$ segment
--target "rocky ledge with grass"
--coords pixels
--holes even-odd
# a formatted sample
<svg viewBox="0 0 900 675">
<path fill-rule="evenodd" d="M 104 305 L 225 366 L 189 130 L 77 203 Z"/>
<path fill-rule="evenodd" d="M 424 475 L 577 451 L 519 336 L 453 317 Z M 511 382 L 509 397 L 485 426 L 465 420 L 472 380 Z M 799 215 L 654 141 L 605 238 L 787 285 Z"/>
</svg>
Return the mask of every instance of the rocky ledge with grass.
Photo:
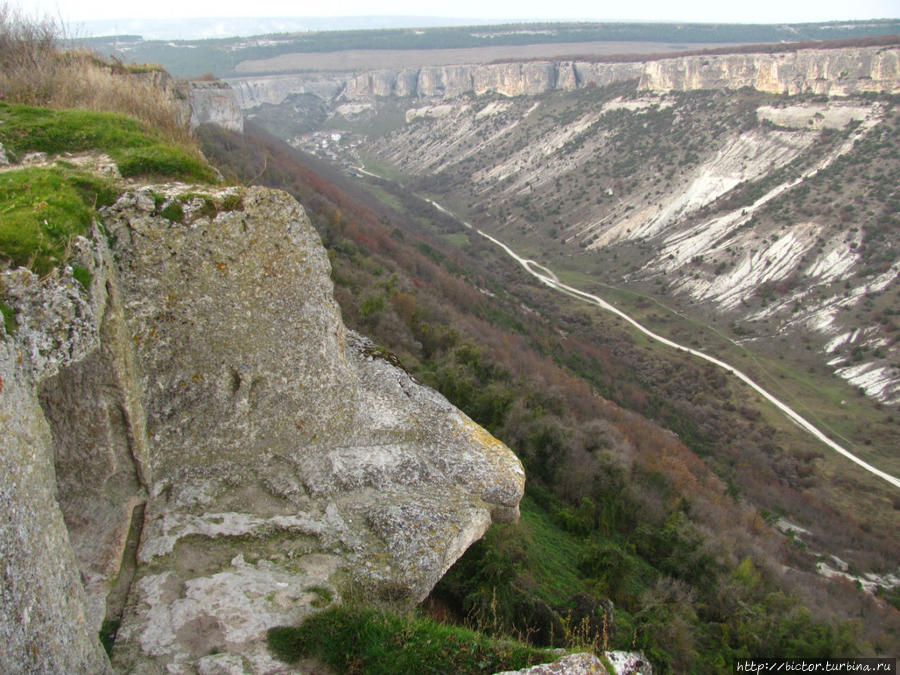
<svg viewBox="0 0 900 675">
<path fill-rule="evenodd" d="M 416 382 L 384 352 L 344 327 L 332 293 L 328 258 L 301 206 L 286 194 L 262 188 L 200 187 L 176 183 L 133 186 L 100 210 L 90 229 L 70 243 L 64 262 L 41 277 L 21 267 L 1 272 L 5 329 L 0 340 L 0 414 L 3 424 L 0 447 L 5 476 L 2 562 L 13 584 L 3 588 L 1 671 L 102 672 L 109 667 L 97 643 L 98 630 L 115 637 L 111 665 L 124 672 L 266 672 L 278 667 L 266 646 L 266 631 L 275 625 L 295 624 L 314 611 L 351 596 L 412 603 L 421 600 L 449 567 L 496 520 L 516 519 L 525 477 L 517 457 L 438 394 Z"/>
</svg>

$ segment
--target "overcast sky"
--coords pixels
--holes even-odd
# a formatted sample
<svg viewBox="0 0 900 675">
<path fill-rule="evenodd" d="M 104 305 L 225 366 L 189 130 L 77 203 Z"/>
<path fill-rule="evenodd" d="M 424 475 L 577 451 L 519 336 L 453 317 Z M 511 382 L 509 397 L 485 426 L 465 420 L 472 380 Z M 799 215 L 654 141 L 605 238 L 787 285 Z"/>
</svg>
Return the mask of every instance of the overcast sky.
<svg viewBox="0 0 900 675">
<path fill-rule="evenodd" d="M 488 20 L 497 19 L 586 20 L 728 22 L 755 23 L 802 22 L 881 18 L 897 18 L 900 13 L 900 0 L 756 0 L 732 2 L 721 0 L 547 0 L 459 0 L 445 3 L 424 3 L 420 0 L 333 0 L 322 3 L 303 0 L 11 0 L 7 3 L 22 8 L 29 14 L 48 14 L 67 23 L 98 19 L 236 17 L 322 17 L 382 15 L 460 17 Z"/>
</svg>

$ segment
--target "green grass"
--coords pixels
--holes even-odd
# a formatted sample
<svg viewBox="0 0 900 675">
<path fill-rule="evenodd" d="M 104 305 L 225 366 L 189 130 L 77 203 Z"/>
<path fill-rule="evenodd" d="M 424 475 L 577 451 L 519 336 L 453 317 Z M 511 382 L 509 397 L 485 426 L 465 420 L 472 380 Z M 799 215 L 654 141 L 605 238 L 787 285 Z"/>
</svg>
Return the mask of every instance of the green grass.
<svg viewBox="0 0 900 675">
<path fill-rule="evenodd" d="M 82 152 L 91 150 L 106 151 L 119 148 L 147 147 L 154 143 L 154 137 L 143 128 L 137 120 L 118 114 L 77 110 L 64 110 L 0 103 L 0 141 L 17 155 L 21 156 L 28 152 L 44 152 L 48 154 L 58 154 L 66 152 Z"/>
<path fill-rule="evenodd" d="M 402 213 L 403 207 L 399 200 L 393 195 L 374 183 L 370 182 L 362 182 L 361 185 L 371 194 L 382 203 Z"/>
<path fill-rule="evenodd" d="M 180 202 L 176 200 L 173 200 L 160 211 L 160 214 L 167 219 L 174 222 L 183 222 L 184 218 L 184 214 L 182 206 Z"/>
<path fill-rule="evenodd" d="M 75 263 L 72 267 L 72 272 L 73 278 L 81 284 L 85 289 L 89 289 L 92 279 L 92 275 L 90 271 L 82 266 Z"/>
<path fill-rule="evenodd" d="M 319 597 L 311 602 L 312 606 L 318 609 L 322 609 L 328 606 L 333 601 L 334 597 L 332 591 L 326 587 L 316 585 L 305 589 L 309 592 L 316 593 Z"/>
<path fill-rule="evenodd" d="M 65 258 L 67 246 L 71 238 L 84 232 L 90 224 L 94 211 L 85 201 L 84 194 L 69 181 L 65 169 L 30 168 L 0 174 L 0 255 L 16 266 L 27 266 L 40 274 L 46 273 Z"/>
<path fill-rule="evenodd" d="M 411 614 L 401 614 L 367 607 L 337 606 L 312 616 L 298 627 L 276 627 L 269 630 L 267 637 L 270 648 L 277 658 L 292 664 L 305 657 L 317 657 L 339 672 L 363 672 L 372 675 L 402 673 L 484 673 L 519 669 L 535 664 L 554 660 L 558 656 L 547 650 L 541 650 L 513 641 L 493 639 L 475 631 L 445 625 Z"/>
<path fill-rule="evenodd" d="M 520 505 L 521 518 L 519 526 L 524 530 L 526 543 L 523 551 L 527 569 L 531 571 L 538 595 L 551 605 L 562 606 L 568 602 L 569 598 L 583 590 L 584 582 L 573 567 L 572 562 L 578 559 L 580 544 L 570 535 L 553 522 L 547 512 L 533 501 L 531 497 L 525 496 Z"/>
<path fill-rule="evenodd" d="M 29 167 L 0 174 L 0 261 L 15 266 L 27 266 L 39 274 L 44 274 L 65 260 L 69 243 L 74 236 L 84 234 L 94 217 L 97 208 L 113 203 L 122 189 L 113 180 L 80 170 L 70 163 L 58 161 L 55 167 Z M 61 110 L 0 103 L 0 141 L 15 158 L 31 152 L 44 152 L 51 156 L 63 153 L 91 151 L 105 152 L 115 160 L 122 176 L 207 182 L 216 182 L 215 171 L 190 152 L 165 142 L 135 119 L 122 115 L 79 110 Z M 86 286 L 90 284 L 90 276 L 76 270 L 76 279 Z M 169 219 L 182 220 L 175 214 L 164 213 Z"/>
<path fill-rule="evenodd" d="M 145 147 L 111 149 L 109 153 L 115 161 L 123 177 L 135 177 L 144 176 L 158 178 L 170 178 L 186 181 L 197 181 L 205 183 L 216 182 L 215 172 L 198 159 L 173 146 L 161 143 Z"/>
<path fill-rule="evenodd" d="M 64 110 L 0 103 L 0 142 L 17 157 L 33 152 L 43 152 L 49 155 L 94 151 L 108 153 L 115 161 L 124 177 L 149 176 L 208 182 L 216 181 L 215 172 L 193 154 L 161 140 L 158 134 L 133 118 L 119 114 L 81 110 Z"/>
<path fill-rule="evenodd" d="M 386 179 L 401 183 L 407 180 L 407 176 L 395 167 L 377 158 L 367 155 L 361 157 L 364 170 Z"/>
</svg>

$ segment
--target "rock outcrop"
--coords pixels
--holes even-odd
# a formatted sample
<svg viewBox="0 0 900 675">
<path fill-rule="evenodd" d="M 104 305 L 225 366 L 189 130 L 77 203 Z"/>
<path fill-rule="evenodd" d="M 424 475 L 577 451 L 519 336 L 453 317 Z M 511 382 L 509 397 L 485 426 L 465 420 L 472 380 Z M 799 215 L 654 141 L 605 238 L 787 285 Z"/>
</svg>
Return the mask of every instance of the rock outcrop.
<svg viewBox="0 0 900 675">
<path fill-rule="evenodd" d="M 642 90 L 656 91 L 753 88 L 770 93 L 810 93 L 834 96 L 848 96 L 868 92 L 900 93 L 900 49 L 893 47 L 861 47 L 834 49 L 802 49 L 777 53 L 719 54 L 684 56 L 644 61 L 606 63 L 572 60 L 438 66 L 399 70 L 381 70 L 362 73 L 252 76 L 230 79 L 242 109 L 251 109 L 264 103 L 277 104 L 297 93 L 313 94 L 328 102 L 369 100 L 380 97 L 422 98 L 454 98 L 467 93 L 478 95 L 493 93 L 507 96 L 536 95 L 558 90 L 569 91 L 579 88 L 636 80 Z"/>
<path fill-rule="evenodd" d="M 301 207 L 286 194 L 261 188 L 204 190 L 178 185 L 159 185 L 127 193 L 102 213 L 103 229 L 77 245 L 76 261 L 92 275 L 86 290 L 65 267 L 42 280 L 23 269 L 4 273 L 0 282 L 8 304 L 17 310 L 18 329 L 0 339 L 0 406 L 4 517 L 0 522 L 4 575 L 0 668 L 5 672 L 105 672 L 110 668 L 96 638 L 104 618 L 122 621 L 111 660 L 123 672 L 268 672 L 277 667 L 264 644 L 266 629 L 292 623 L 348 593 L 411 602 L 421 600 L 455 560 L 495 520 L 516 519 L 525 476 L 514 454 L 438 395 L 421 385 L 369 341 L 345 329 L 332 296 L 328 258 Z"/>
<path fill-rule="evenodd" d="M 597 656 L 588 653 L 566 655 L 551 663 L 538 665 L 516 671 L 505 671 L 494 675 L 611 675 Z"/>
<path fill-rule="evenodd" d="M 193 81 L 188 84 L 190 105 L 190 124 L 192 128 L 207 123 L 212 123 L 234 132 L 243 133 L 243 115 L 236 94 L 226 82 L 216 81 Z"/>
<path fill-rule="evenodd" d="M 92 621 L 76 555 L 59 502 L 53 438 L 38 395 L 36 382 L 52 376 L 97 348 L 93 309 L 79 291 L 70 270 L 60 270 L 47 280 L 40 280 L 25 269 L 7 273 L 1 278 L 7 304 L 20 309 L 15 337 L 0 333 L 0 440 L 0 509 L 0 569 L 3 575 L 0 605 L 0 671 L 7 673 L 110 673 L 109 664 L 96 638 L 99 627 Z"/>
<path fill-rule="evenodd" d="M 647 62 L 642 73 L 639 88 L 654 91 L 709 89 L 737 89 L 749 87 L 768 93 L 793 95 L 807 93 L 835 96 L 847 96 L 870 92 L 881 92 L 893 94 L 900 92 L 900 48 L 871 47 L 869 48 L 809 49 L 769 54 L 741 54 L 681 57 Z"/>
</svg>

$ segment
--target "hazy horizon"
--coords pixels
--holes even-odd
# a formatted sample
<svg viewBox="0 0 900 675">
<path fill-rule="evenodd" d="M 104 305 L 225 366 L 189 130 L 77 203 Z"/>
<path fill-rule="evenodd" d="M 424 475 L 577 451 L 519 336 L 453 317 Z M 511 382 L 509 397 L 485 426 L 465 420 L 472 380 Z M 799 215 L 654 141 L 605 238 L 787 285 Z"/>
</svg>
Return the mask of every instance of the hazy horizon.
<svg viewBox="0 0 900 675">
<path fill-rule="evenodd" d="M 517 23 L 539 23 L 577 21 L 631 23 L 625 20 L 583 19 L 560 19 L 508 17 L 490 20 L 471 17 L 401 16 L 370 15 L 366 16 L 314 17 L 222 17 L 101 19 L 77 21 L 63 21 L 68 33 L 76 38 L 122 35 L 139 35 L 147 40 L 186 40 L 239 37 L 280 33 L 297 33 L 306 31 L 367 30 L 398 28 L 422 28 Z M 723 23 L 727 22 L 677 21 L 645 21 L 633 23 Z M 852 21 L 876 21 L 887 17 L 869 19 L 852 19 Z"/>
<path fill-rule="evenodd" d="M 376 27 L 399 26 L 397 21 L 422 25 L 463 25 L 508 22 L 566 21 L 732 23 L 770 24 L 868 20 L 898 18 L 900 7 L 895 0 L 862 0 L 852 3 L 841 0 L 799 0 L 787 3 L 782 0 L 759 0 L 753 3 L 722 3 L 717 0 L 690 0 L 680 3 L 658 0 L 633 0 L 627 3 L 612 4 L 591 2 L 587 0 L 558 0 L 554 3 L 532 0 L 497 0 L 487 3 L 482 0 L 458 0 L 451 5 L 433 4 L 425 6 L 418 0 L 383 0 L 374 12 L 371 3 L 361 0 L 341 0 L 313 5 L 277 0 L 257 0 L 251 4 L 254 13 L 248 17 L 248 4 L 243 0 L 159 0 L 153 3 L 123 3 L 116 0 L 11 0 L 10 5 L 21 9 L 27 14 L 49 16 L 68 25 L 89 25 L 100 22 L 132 25 L 136 22 L 225 21 L 287 22 L 342 25 L 355 22 Z"/>
</svg>

